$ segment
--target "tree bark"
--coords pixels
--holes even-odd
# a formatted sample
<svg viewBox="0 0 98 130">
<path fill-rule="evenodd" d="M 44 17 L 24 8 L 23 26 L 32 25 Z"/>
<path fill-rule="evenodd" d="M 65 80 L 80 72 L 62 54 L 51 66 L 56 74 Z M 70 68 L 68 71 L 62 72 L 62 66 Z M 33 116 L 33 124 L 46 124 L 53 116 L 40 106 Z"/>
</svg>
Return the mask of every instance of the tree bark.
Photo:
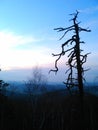
<svg viewBox="0 0 98 130">
<path fill-rule="evenodd" d="M 79 29 L 78 24 L 75 23 L 75 20 L 74 23 L 76 36 L 76 53 L 77 67 L 77 75 L 78 83 L 79 87 L 78 85 L 79 89 L 80 98 L 81 97 L 83 97 L 83 92 L 84 94 L 83 87 L 83 82 L 82 69 L 81 61 L 80 56 L 80 50 L 81 52 L 80 46 L 80 42 L 79 33 Z"/>
</svg>

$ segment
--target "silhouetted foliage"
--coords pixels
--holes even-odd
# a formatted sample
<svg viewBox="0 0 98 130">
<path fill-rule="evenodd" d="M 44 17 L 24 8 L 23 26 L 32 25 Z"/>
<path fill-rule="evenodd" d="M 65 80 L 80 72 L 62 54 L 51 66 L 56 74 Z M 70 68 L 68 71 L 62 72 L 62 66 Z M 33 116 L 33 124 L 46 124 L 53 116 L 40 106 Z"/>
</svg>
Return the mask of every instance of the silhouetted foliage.
<svg viewBox="0 0 98 130">
<path fill-rule="evenodd" d="M 10 85 L 2 80 L 0 80 L 0 93 L 2 93 L 7 89 L 5 88 L 9 86 Z"/>
<path fill-rule="evenodd" d="M 38 101 L 35 108 L 35 104 L 32 106 L 33 108 L 30 107 L 30 102 L 25 98 L 13 98 L 5 101 L 0 104 L 0 126 L 0 130 L 28 130 L 26 129 L 33 130 L 78 130 L 97 130 L 98 128 L 98 122 L 97 124 L 98 116 L 98 97 L 96 97 L 93 95 L 85 95 L 84 98 L 85 102 L 84 106 L 85 110 L 84 113 L 85 116 L 84 121 L 85 125 L 83 126 L 82 127 L 81 121 L 80 104 L 77 95 L 73 96 L 73 98 L 69 96 L 65 95 L 62 95 L 62 92 L 65 93 L 64 89 L 63 91 L 50 92 L 39 96 Z"/>
<path fill-rule="evenodd" d="M 46 78 L 44 74 L 43 76 L 43 74 L 39 68 L 37 67 L 35 67 L 33 71 L 32 75 L 25 84 L 27 89 L 26 89 L 28 93 L 33 93 L 31 94 L 38 92 L 39 90 L 44 91 L 46 90 L 47 79 Z"/>
</svg>

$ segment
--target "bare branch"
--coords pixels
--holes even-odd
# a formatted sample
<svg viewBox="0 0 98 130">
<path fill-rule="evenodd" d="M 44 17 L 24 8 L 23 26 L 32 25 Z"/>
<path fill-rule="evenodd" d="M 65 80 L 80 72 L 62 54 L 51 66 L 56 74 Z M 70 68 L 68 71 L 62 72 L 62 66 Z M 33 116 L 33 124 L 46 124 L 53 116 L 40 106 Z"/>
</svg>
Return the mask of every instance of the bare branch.
<svg viewBox="0 0 98 130">
<path fill-rule="evenodd" d="M 63 39 L 64 36 L 70 31 L 74 30 L 74 28 L 72 28 L 68 29 L 67 31 L 65 31 L 63 35 L 59 40 Z"/>
<path fill-rule="evenodd" d="M 77 10 L 76 13 L 72 14 L 69 15 L 74 15 L 74 16 L 71 20 L 73 21 L 73 25 L 69 27 L 65 28 L 60 27 L 58 28 L 53 29 L 58 31 L 56 32 L 60 32 L 63 31 L 64 33 L 60 39 L 61 40 L 68 32 L 75 31 L 73 32 L 74 34 L 71 38 L 64 42 L 61 46 L 62 50 L 61 49 L 61 53 L 56 54 L 52 54 L 53 56 L 57 56 L 57 59 L 55 61 L 55 68 L 56 69 L 52 70 L 49 71 L 53 71 L 57 73 L 58 69 L 59 69 L 58 66 L 58 62 L 61 58 L 63 56 L 68 52 L 70 52 L 67 57 L 68 57 L 68 60 L 66 64 L 69 68 L 68 69 L 65 73 L 65 74 L 68 73 L 68 78 L 67 76 L 66 82 L 63 82 L 66 86 L 68 89 L 69 91 L 70 89 L 70 88 L 74 86 L 78 86 L 80 94 L 81 95 L 83 95 L 83 84 L 84 76 L 83 78 L 84 72 L 87 70 L 84 70 L 83 65 L 87 60 L 87 58 L 88 54 L 91 54 L 89 53 L 85 54 L 86 55 L 82 55 L 81 52 L 84 51 L 80 48 L 80 44 L 82 43 L 86 43 L 84 41 L 80 41 L 79 32 L 83 31 L 88 32 L 92 31 L 87 28 L 88 29 L 86 29 L 79 27 L 80 22 L 77 21 L 77 18 L 79 13 Z M 74 42 L 74 46 L 66 50 L 65 51 L 65 46 L 70 44 L 71 45 L 73 44 Z M 75 75 L 76 74 L 77 75 L 75 79 Z M 75 74 L 73 73 L 75 72 Z"/>
<path fill-rule="evenodd" d="M 75 42 L 75 39 L 70 39 L 68 40 L 64 43 L 62 45 L 62 50 L 64 53 L 64 46 L 68 44 L 68 43 L 72 44 L 72 42 Z"/>
<path fill-rule="evenodd" d="M 53 29 L 58 31 L 56 32 L 64 31 L 70 29 L 74 27 L 74 25 L 73 25 L 71 26 L 70 26 L 66 28 L 61 27 L 57 28 L 55 28 Z"/>
<path fill-rule="evenodd" d="M 54 55 L 53 53 L 53 56 L 58 56 L 58 57 L 55 62 L 55 69 L 52 69 L 48 72 L 50 73 L 52 71 L 56 72 L 54 73 L 56 74 L 58 70 L 57 62 L 58 62 L 62 55 L 62 53 L 60 54 Z"/>
<path fill-rule="evenodd" d="M 82 31 L 91 32 L 91 30 L 86 29 L 79 27 L 79 31 Z"/>
</svg>

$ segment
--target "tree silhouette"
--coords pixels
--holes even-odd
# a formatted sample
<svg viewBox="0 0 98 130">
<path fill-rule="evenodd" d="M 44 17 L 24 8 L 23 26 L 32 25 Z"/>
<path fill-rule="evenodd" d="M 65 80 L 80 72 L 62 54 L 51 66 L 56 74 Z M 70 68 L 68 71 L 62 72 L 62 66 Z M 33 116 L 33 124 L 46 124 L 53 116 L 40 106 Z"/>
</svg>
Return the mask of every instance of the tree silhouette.
<svg viewBox="0 0 98 130">
<path fill-rule="evenodd" d="M 34 93 L 38 91 L 39 90 L 44 90 L 42 91 L 46 90 L 47 78 L 46 78 L 44 74 L 43 76 L 43 72 L 42 74 L 41 69 L 36 66 L 33 71 L 32 75 L 29 79 L 25 84 L 27 88 L 28 91 L 32 93 Z"/>
<path fill-rule="evenodd" d="M 72 32 L 73 32 L 73 34 L 70 39 L 69 39 L 62 44 L 61 47 L 62 48 L 60 53 L 58 54 L 52 54 L 52 55 L 57 57 L 57 59 L 55 61 L 55 69 L 49 70 L 52 71 L 57 72 L 59 70 L 58 66 L 58 62 L 61 58 L 63 56 L 67 53 L 68 53 L 68 60 L 66 65 L 69 67 L 67 71 L 64 73 L 68 73 L 68 76 L 65 82 L 64 83 L 68 89 L 69 91 L 73 86 L 77 86 L 79 89 L 80 98 L 81 97 L 83 97 L 84 90 L 83 89 L 83 80 L 85 80 L 83 74 L 84 76 L 84 71 L 88 71 L 83 68 L 83 64 L 86 62 L 87 58 L 87 57 L 89 53 L 83 55 L 82 52 L 83 51 L 80 46 L 80 45 L 84 43 L 84 41 L 81 41 L 80 38 L 80 32 L 85 31 L 85 32 L 89 32 L 92 30 L 85 29 L 79 26 L 80 22 L 77 21 L 77 18 L 79 13 L 80 12 L 76 11 L 77 12 L 69 15 L 75 16 L 69 21 L 73 21 L 73 25 L 66 28 L 61 27 L 53 29 L 56 30 L 58 31 L 56 32 L 64 32 L 63 36 L 59 39 L 61 40 L 67 33 Z M 66 50 L 65 49 L 66 45 L 68 48 L 70 44 L 71 47 Z"/>
<path fill-rule="evenodd" d="M 2 80 L 0 80 L 0 93 L 3 93 L 3 95 L 6 89 L 6 87 L 8 87 L 10 85 Z"/>
</svg>

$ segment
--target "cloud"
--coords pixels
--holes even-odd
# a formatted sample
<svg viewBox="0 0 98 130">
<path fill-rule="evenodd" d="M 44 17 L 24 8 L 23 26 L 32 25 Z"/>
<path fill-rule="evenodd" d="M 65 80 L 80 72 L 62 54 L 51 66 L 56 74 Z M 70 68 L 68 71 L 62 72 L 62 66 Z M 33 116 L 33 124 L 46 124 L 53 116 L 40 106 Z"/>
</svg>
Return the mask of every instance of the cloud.
<svg viewBox="0 0 98 130">
<path fill-rule="evenodd" d="M 8 49 L 19 45 L 31 43 L 38 41 L 39 40 L 32 37 L 32 36 L 18 35 L 13 32 L 8 31 L 4 30 L 3 30 L 1 31 L 0 32 L 0 48 L 3 49 Z"/>
<path fill-rule="evenodd" d="M 90 14 L 95 12 L 98 11 L 98 6 L 93 7 L 80 10 L 79 11 L 79 12 L 84 13 Z"/>
<path fill-rule="evenodd" d="M 2 52 L 1 56 L 0 54 L 0 59 L 1 63 L 0 61 L 0 66 L 2 70 L 7 70 L 16 69 L 23 68 L 21 69 L 26 68 L 30 68 L 36 66 L 36 65 L 45 66 L 49 64 L 51 64 L 51 63 L 54 59 L 53 60 L 51 55 L 48 55 L 47 51 L 43 50 L 43 51 L 39 49 L 37 50 L 11 50 L 4 52 Z"/>
<path fill-rule="evenodd" d="M 29 68 L 37 65 L 37 64 L 42 66 L 47 64 L 50 63 L 51 63 L 52 56 L 51 55 L 51 49 L 50 49 L 47 47 L 42 46 L 38 45 L 31 48 L 29 50 L 25 48 L 26 49 L 16 49 L 15 47 L 19 46 L 20 48 L 22 44 L 27 45 L 29 43 L 34 43 L 40 40 L 38 39 L 36 39 L 30 36 L 18 35 L 14 34 L 16 33 L 5 31 L 0 31 L 0 68 L 4 70 L 14 69 L 19 68 Z"/>
<path fill-rule="evenodd" d="M 92 20 L 85 24 L 89 25 L 87 26 L 90 27 L 96 27 L 97 29 L 98 21 L 97 19 L 94 20 Z"/>
</svg>

